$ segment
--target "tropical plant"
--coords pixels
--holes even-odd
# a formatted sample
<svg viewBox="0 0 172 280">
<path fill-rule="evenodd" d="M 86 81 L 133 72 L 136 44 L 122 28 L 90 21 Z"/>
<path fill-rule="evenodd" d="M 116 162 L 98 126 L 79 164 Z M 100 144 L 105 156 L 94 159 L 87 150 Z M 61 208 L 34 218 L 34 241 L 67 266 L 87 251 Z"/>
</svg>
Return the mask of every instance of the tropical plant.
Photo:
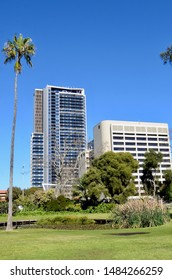
<svg viewBox="0 0 172 280">
<path fill-rule="evenodd" d="M 168 61 L 171 65 L 172 63 L 172 46 L 171 46 L 169 47 L 168 47 L 166 51 L 161 53 L 160 56 L 164 62 L 165 65 Z"/>
<path fill-rule="evenodd" d="M 5 44 L 3 50 L 2 50 L 5 55 L 5 58 L 4 63 L 6 64 L 10 62 L 15 61 L 14 68 L 15 73 L 14 88 L 14 103 L 13 118 L 12 129 L 11 140 L 10 161 L 10 170 L 9 191 L 9 195 L 8 214 L 8 218 L 6 231 L 7 229 L 8 231 L 13 229 L 12 224 L 12 193 L 13 183 L 14 151 L 15 134 L 16 122 L 17 112 L 18 90 L 18 75 L 21 74 L 22 70 L 22 66 L 21 62 L 22 58 L 24 58 L 29 66 L 32 66 L 31 58 L 35 53 L 35 47 L 33 43 L 32 42 L 31 38 L 23 38 L 22 34 L 21 34 L 17 37 L 16 35 L 14 36 L 12 41 L 8 40 Z"/>
</svg>

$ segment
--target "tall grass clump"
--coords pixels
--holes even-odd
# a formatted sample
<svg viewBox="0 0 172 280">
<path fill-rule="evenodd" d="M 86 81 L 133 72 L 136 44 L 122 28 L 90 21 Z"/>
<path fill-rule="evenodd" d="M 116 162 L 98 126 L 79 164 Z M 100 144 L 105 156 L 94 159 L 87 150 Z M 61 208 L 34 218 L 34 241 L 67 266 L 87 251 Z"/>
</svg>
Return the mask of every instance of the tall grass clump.
<svg viewBox="0 0 172 280">
<path fill-rule="evenodd" d="M 169 214 L 167 209 L 165 205 L 161 202 L 154 199 L 151 200 L 147 199 L 141 199 L 139 200 L 133 200 L 129 201 L 122 205 L 117 205 L 113 211 L 113 223 L 114 227 L 119 228 L 140 228 L 157 226 L 162 225 L 168 221 L 169 221 Z"/>
</svg>

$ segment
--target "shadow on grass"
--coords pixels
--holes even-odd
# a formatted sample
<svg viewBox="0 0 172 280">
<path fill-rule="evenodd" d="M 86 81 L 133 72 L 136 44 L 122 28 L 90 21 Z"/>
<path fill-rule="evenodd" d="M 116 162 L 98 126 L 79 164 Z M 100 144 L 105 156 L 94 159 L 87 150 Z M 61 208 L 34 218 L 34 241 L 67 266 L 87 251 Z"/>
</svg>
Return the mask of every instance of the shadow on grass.
<svg viewBox="0 0 172 280">
<path fill-rule="evenodd" d="M 150 234 L 150 232 L 124 232 L 120 233 L 109 233 L 105 235 L 109 235 L 124 236 L 139 235 L 146 234 Z"/>
</svg>

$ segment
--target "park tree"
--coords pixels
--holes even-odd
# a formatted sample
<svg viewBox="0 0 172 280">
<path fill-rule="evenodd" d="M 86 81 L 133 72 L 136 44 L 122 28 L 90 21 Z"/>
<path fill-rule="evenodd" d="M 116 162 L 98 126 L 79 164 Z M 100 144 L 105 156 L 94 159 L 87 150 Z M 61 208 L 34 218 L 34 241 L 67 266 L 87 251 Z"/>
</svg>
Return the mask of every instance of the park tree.
<svg viewBox="0 0 172 280">
<path fill-rule="evenodd" d="M 155 196 L 156 195 L 158 182 L 157 175 L 159 165 L 161 162 L 163 157 L 162 153 L 154 151 L 155 150 L 151 149 L 145 153 L 144 157 L 145 156 L 143 164 L 143 174 L 141 177 L 141 178 L 145 192 L 146 194 Z"/>
<path fill-rule="evenodd" d="M 24 189 L 23 193 L 24 191 L 24 196 L 28 196 L 33 194 L 41 188 L 38 187 L 31 187 L 27 189 Z"/>
<path fill-rule="evenodd" d="M 10 62 L 15 61 L 14 66 L 15 75 L 14 84 L 14 103 L 13 116 L 12 129 L 11 140 L 10 161 L 10 170 L 9 189 L 9 193 L 8 214 L 7 226 L 6 230 L 9 231 L 13 229 L 12 224 L 12 200 L 13 180 L 14 158 L 14 152 L 15 134 L 16 122 L 17 112 L 18 90 L 18 75 L 21 74 L 22 70 L 22 66 L 21 61 L 23 57 L 29 66 L 32 66 L 31 58 L 35 53 L 35 48 L 33 43 L 32 45 L 32 41 L 31 38 L 23 38 L 22 34 L 21 34 L 17 37 L 16 35 L 14 36 L 12 41 L 8 40 L 5 44 L 3 50 L 2 50 L 5 56 L 4 64 L 5 63 L 6 64 Z"/>
<path fill-rule="evenodd" d="M 12 201 L 13 201 L 17 200 L 20 196 L 21 194 L 22 196 L 22 192 L 21 188 L 17 187 L 13 187 L 12 194 L 13 192 Z M 9 201 L 9 189 L 7 189 L 7 201 Z"/>
<path fill-rule="evenodd" d="M 93 162 L 93 166 L 95 166 L 100 170 L 101 174 L 101 178 L 103 183 L 106 187 L 108 190 L 111 197 L 114 201 L 118 203 L 122 203 L 126 201 L 127 197 L 136 194 L 136 190 L 134 182 L 134 179 L 132 175 L 133 172 L 137 171 L 138 167 L 138 163 L 133 157 L 130 153 L 123 153 L 125 152 L 117 153 L 111 152 L 107 152 L 98 158 L 96 158 Z"/>
<path fill-rule="evenodd" d="M 88 200 L 90 194 L 94 193 L 94 199 L 98 201 L 98 197 L 110 198 L 117 203 L 121 203 L 125 202 L 128 196 L 136 194 L 136 190 L 132 173 L 136 171 L 138 167 L 138 162 L 134 159 L 130 153 L 120 153 L 106 152 L 106 153 L 97 158 L 93 160 L 91 169 L 81 178 L 79 189 L 84 195 L 84 197 Z"/>
<path fill-rule="evenodd" d="M 164 181 L 160 189 L 160 195 L 164 200 L 168 202 L 172 202 L 172 171 L 170 168 L 169 170 L 165 170 L 163 176 L 165 180 Z"/>
<path fill-rule="evenodd" d="M 58 143 L 55 143 L 54 148 L 54 150 L 49 163 L 51 165 L 54 175 L 55 193 L 56 197 L 61 196 L 59 195 L 65 196 L 69 196 L 69 190 L 67 186 L 74 185 L 72 184 L 78 183 L 79 162 L 81 151 L 83 151 L 83 145 L 84 147 L 83 139 L 75 133 L 69 133 L 69 134 L 66 138 L 61 140 L 61 146 L 60 148 Z"/>
<path fill-rule="evenodd" d="M 73 198 L 78 197 L 78 199 L 83 203 L 81 203 L 83 208 L 87 208 L 89 206 L 97 206 L 99 202 L 100 201 L 104 198 L 106 198 L 110 196 L 110 195 L 107 188 L 106 187 L 103 183 L 101 177 L 101 171 L 95 167 L 91 167 L 86 174 L 85 173 L 81 179 L 79 184 L 75 186 L 73 193 Z"/>
</svg>

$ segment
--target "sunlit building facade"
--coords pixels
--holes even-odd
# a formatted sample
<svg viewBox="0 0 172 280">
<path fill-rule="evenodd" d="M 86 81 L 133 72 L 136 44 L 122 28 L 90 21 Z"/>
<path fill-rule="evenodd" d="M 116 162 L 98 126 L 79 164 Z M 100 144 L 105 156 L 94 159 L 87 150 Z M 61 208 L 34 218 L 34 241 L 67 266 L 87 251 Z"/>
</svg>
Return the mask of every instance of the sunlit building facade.
<svg viewBox="0 0 172 280">
<path fill-rule="evenodd" d="M 141 122 L 119 121 L 112 121 L 106 120 L 101 122 L 94 127 L 94 156 L 97 157 L 104 153 L 108 151 L 119 152 L 128 152 L 132 154 L 135 159 L 139 162 L 139 168 L 136 173 L 132 174 L 135 178 L 135 183 L 139 194 L 143 193 L 143 188 L 141 180 L 141 176 L 143 175 L 143 170 L 142 166 L 144 159 L 144 153 L 152 149 L 157 152 L 162 152 L 163 158 L 158 171 L 156 175 L 159 181 L 163 182 L 163 171 L 167 169 L 171 169 L 171 157 L 170 140 L 169 133 L 168 124 L 164 123 Z"/>
<path fill-rule="evenodd" d="M 34 131 L 31 138 L 31 186 L 35 185 L 48 189 L 51 187 L 56 186 L 58 173 L 57 169 L 62 167 L 61 165 L 69 166 L 76 161 L 79 154 L 86 149 L 86 99 L 84 89 L 78 88 L 71 88 L 52 86 L 47 85 L 45 89 L 39 90 L 35 89 L 34 102 Z M 72 181 L 71 180 L 66 186 L 65 192 L 70 194 Z M 56 159 L 57 153 L 59 156 L 59 160 Z"/>
</svg>

